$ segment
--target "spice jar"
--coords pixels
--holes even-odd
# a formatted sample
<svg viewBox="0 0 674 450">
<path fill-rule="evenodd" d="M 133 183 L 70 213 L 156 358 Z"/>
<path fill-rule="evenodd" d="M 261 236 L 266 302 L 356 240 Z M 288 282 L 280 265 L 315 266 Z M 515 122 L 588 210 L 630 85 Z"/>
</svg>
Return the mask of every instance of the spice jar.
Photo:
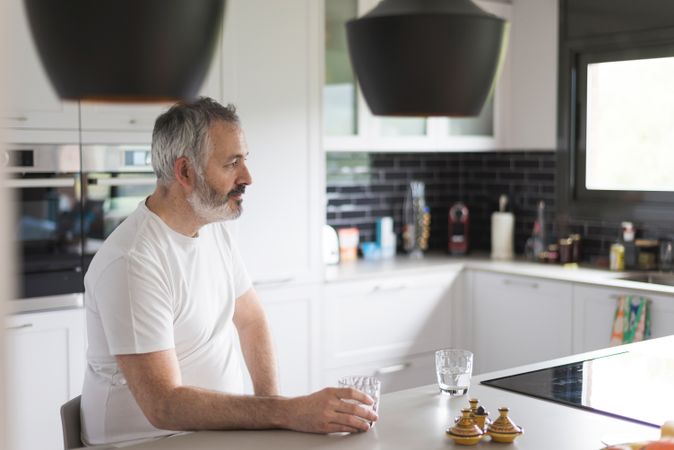
<svg viewBox="0 0 674 450">
<path fill-rule="evenodd" d="M 582 255 L 581 252 L 581 234 L 573 234 L 569 236 L 572 241 L 572 253 L 571 262 L 580 263 Z"/>
<path fill-rule="evenodd" d="M 559 262 L 562 264 L 566 264 L 574 261 L 573 256 L 573 239 L 569 237 L 569 238 L 559 240 Z"/>
<path fill-rule="evenodd" d="M 637 250 L 637 267 L 641 270 L 655 270 L 657 267 L 657 257 L 659 249 L 659 241 L 651 239 L 637 239 L 635 243 Z"/>
</svg>

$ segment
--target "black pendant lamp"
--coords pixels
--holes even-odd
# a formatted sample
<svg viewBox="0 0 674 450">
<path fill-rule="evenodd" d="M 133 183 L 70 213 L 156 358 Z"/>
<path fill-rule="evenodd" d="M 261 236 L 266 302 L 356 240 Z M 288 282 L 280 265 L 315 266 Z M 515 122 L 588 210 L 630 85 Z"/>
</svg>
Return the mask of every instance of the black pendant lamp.
<svg viewBox="0 0 674 450">
<path fill-rule="evenodd" d="M 485 101 L 493 90 L 508 28 L 504 20 L 483 11 L 469 0 L 384 0 L 364 17 L 349 21 L 346 26 L 349 53 L 354 70 L 366 101 L 373 114 L 397 116 L 475 116 L 479 114 Z"/>
<path fill-rule="evenodd" d="M 65 99 L 147 102 L 195 98 L 206 76 L 216 47 L 225 7 L 225 0 L 25 0 L 26 11 L 34 40 L 41 60 L 58 95 Z"/>
</svg>

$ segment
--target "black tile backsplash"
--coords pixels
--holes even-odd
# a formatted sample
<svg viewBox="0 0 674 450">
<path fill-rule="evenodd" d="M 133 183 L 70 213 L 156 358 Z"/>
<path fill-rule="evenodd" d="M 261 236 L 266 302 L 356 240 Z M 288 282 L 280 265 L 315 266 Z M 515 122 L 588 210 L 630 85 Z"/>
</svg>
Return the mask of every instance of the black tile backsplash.
<svg viewBox="0 0 674 450">
<path fill-rule="evenodd" d="M 515 245 L 518 252 L 523 251 L 525 241 L 530 235 L 538 201 L 543 199 L 548 206 L 548 217 L 554 217 L 555 152 L 547 151 L 532 152 L 442 153 L 379 153 L 361 154 L 336 152 L 327 154 L 327 223 L 337 228 L 352 226 L 360 228 L 361 242 L 375 240 L 375 218 L 386 215 L 394 217 L 396 234 L 400 235 L 403 201 L 410 181 L 419 180 L 425 183 L 426 200 L 431 209 L 431 235 L 428 247 L 433 250 L 447 249 L 448 211 L 453 203 L 462 200 L 470 211 L 470 247 L 475 250 L 490 250 L 490 214 L 498 208 L 498 199 L 501 194 L 508 194 L 517 219 Z M 358 173 L 359 179 L 345 177 L 345 172 Z M 365 180 L 363 174 L 369 175 Z"/>
<path fill-rule="evenodd" d="M 447 250 L 448 210 L 454 202 L 463 201 L 470 211 L 470 250 L 490 251 L 491 213 L 497 210 L 500 194 L 507 194 L 516 219 L 515 234 L 515 252 L 523 254 L 526 240 L 531 234 L 538 202 L 542 199 L 546 205 L 546 228 L 551 238 L 579 232 L 583 237 L 583 254 L 586 261 L 594 261 L 606 258 L 611 244 L 619 236 L 620 222 L 596 222 L 570 219 L 565 223 L 557 223 L 555 211 L 556 152 L 543 150 L 535 151 L 428 153 L 360 153 L 328 152 L 327 157 L 327 223 L 337 228 L 353 226 L 360 228 L 361 242 L 375 240 L 375 219 L 382 216 L 393 216 L 399 247 L 402 221 L 402 205 L 410 180 L 420 180 L 426 184 L 426 201 L 431 209 L 431 234 L 429 245 L 431 250 Z M 673 237 L 674 221 L 667 223 L 635 223 L 639 236 L 651 238 Z"/>
</svg>

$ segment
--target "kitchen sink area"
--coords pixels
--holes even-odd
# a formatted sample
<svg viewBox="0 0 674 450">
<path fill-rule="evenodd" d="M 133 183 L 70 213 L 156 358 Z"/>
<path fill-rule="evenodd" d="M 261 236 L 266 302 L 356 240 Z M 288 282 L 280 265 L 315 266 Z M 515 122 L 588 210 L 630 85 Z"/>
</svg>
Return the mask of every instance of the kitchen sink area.
<svg viewBox="0 0 674 450">
<path fill-rule="evenodd" d="M 674 273 L 652 272 L 646 272 L 642 273 L 631 273 L 624 276 L 617 277 L 616 279 L 627 281 L 631 281 L 654 284 L 670 286 L 674 286 Z"/>
</svg>

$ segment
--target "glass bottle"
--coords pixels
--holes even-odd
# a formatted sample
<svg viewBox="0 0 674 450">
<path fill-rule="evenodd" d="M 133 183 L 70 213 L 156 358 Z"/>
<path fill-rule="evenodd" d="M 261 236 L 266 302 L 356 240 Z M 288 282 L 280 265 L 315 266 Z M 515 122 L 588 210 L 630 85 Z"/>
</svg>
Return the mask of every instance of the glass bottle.
<svg viewBox="0 0 674 450">
<path fill-rule="evenodd" d="M 411 181 L 403 206 L 403 244 L 404 248 L 412 258 L 423 258 L 423 252 L 428 249 L 428 241 L 430 233 L 430 210 L 425 201 L 425 186 L 423 182 L 419 181 Z"/>
<path fill-rule="evenodd" d="M 541 258 L 542 253 L 546 250 L 545 221 L 544 215 L 545 207 L 544 201 L 539 201 L 537 209 L 537 216 L 534 223 L 531 237 L 527 241 L 525 252 L 528 258 L 537 261 Z"/>
</svg>

